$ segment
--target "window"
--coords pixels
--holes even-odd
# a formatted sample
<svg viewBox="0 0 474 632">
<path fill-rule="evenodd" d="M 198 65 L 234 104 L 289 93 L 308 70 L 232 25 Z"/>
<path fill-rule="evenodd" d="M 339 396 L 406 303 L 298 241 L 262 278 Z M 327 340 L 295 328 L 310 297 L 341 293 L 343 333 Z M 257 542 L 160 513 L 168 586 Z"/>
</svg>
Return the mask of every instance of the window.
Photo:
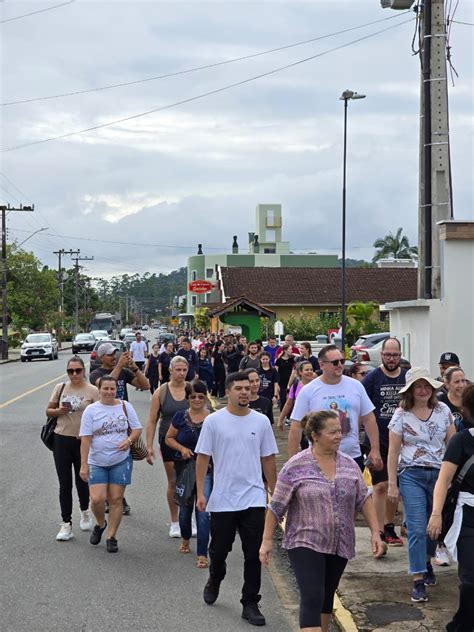
<svg viewBox="0 0 474 632">
<path fill-rule="evenodd" d="M 267 227 L 273 227 L 275 224 L 275 211 L 272 209 L 268 210 L 267 211 L 267 215 L 266 219 L 267 219 L 266 223 Z"/>
<path fill-rule="evenodd" d="M 206 278 L 208 279 L 213 277 L 214 270 L 212 269 L 214 268 L 206 268 Z"/>
<path fill-rule="evenodd" d="M 267 229 L 266 232 L 266 237 L 265 241 L 268 242 L 275 242 L 276 236 L 276 232 L 274 229 L 270 230 Z"/>
<path fill-rule="evenodd" d="M 192 295 L 191 298 L 191 302 L 192 306 L 196 306 L 197 304 L 197 297 L 196 295 Z"/>
<path fill-rule="evenodd" d="M 211 302 L 210 301 L 210 299 L 211 293 L 209 292 L 205 294 L 205 303 Z"/>
<path fill-rule="evenodd" d="M 192 279 L 190 280 L 194 281 L 197 280 L 197 272 L 198 271 L 194 270 L 192 272 Z"/>
<path fill-rule="evenodd" d="M 264 254 L 274 254 L 276 253 L 276 249 L 274 248 L 264 248 Z"/>
</svg>

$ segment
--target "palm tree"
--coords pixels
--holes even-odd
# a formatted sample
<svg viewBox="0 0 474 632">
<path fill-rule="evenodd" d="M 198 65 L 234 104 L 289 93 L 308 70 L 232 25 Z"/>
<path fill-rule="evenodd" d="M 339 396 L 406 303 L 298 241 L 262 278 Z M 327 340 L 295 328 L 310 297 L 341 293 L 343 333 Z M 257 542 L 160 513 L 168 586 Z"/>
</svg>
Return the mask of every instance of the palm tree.
<svg viewBox="0 0 474 632">
<path fill-rule="evenodd" d="M 402 236 L 403 229 L 400 226 L 394 236 L 391 232 L 383 238 L 379 238 L 373 243 L 373 247 L 378 249 L 378 250 L 371 261 L 375 262 L 381 259 L 391 258 L 396 259 L 416 259 L 418 256 L 418 248 L 415 246 L 410 246 L 407 236 Z"/>
</svg>

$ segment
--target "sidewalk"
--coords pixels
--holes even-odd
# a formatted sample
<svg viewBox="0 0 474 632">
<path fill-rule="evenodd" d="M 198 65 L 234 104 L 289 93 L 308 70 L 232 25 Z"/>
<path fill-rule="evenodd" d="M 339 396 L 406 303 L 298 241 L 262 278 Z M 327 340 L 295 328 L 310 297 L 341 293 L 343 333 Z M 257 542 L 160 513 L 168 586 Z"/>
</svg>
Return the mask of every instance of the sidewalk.
<svg viewBox="0 0 474 632">
<path fill-rule="evenodd" d="M 456 563 L 446 567 L 434 567 L 437 578 L 437 585 L 428 589 L 429 601 L 423 604 L 410 602 L 411 580 L 407 572 L 407 543 L 402 547 L 390 547 L 386 556 L 379 560 L 374 560 L 371 553 L 369 528 L 363 526 L 356 526 L 356 558 L 349 562 L 343 575 L 338 592 L 340 603 L 335 602 L 335 618 L 342 632 L 373 632 L 392 631 L 444 632 L 446 624 L 457 609 L 458 591 L 458 584 Z M 275 428 L 275 434 L 280 453 L 277 458 L 278 470 L 287 459 L 287 429 L 280 431 Z M 357 525 L 364 523 L 358 518 Z"/>
<path fill-rule="evenodd" d="M 20 348 L 10 348 L 8 351 L 8 359 L 0 359 L 0 364 L 4 364 L 12 362 L 16 362 L 20 361 Z M 67 350 L 72 348 L 71 343 L 64 343 L 64 344 L 59 351 Z"/>
</svg>

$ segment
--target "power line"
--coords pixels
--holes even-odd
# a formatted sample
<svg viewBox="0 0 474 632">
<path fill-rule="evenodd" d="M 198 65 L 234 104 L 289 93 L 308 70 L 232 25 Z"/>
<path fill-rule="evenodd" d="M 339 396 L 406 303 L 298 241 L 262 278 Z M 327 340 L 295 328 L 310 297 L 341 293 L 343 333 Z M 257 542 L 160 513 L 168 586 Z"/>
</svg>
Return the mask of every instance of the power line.
<svg viewBox="0 0 474 632">
<path fill-rule="evenodd" d="M 451 23 L 454 23 L 463 25 L 474 26 L 474 23 L 467 22 L 455 20 L 450 20 Z"/>
<path fill-rule="evenodd" d="M 75 0 L 69 0 L 68 2 L 64 2 L 60 4 L 49 7 L 39 10 L 17 16 L 0 21 L 0 25 L 1 24 L 17 20 L 22 18 L 41 13 L 55 9 L 64 6 L 71 4 L 75 2 Z"/>
<path fill-rule="evenodd" d="M 324 35 L 312 38 L 295 43 L 235 58 L 180 71 L 144 78 L 127 82 L 116 83 L 89 89 L 68 92 L 7 102 L 0 104 L 3 107 L 34 102 L 74 96 L 85 94 L 149 82 L 192 73 L 254 58 L 304 45 L 363 28 L 382 22 L 403 16 L 411 12 L 406 10 L 405 12 L 353 27 L 348 28 Z"/>
<path fill-rule="evenodd" d="M 169 104 L 137 114 L 87 128 L 36 141 L 33 141 L 19 145 L 7 148 L 2 148 L 0 151 L 4 153 L 13 151 L 24 148 L 70 137 L 84 133 L 112 126 L 132 120 L 143 117 L 202 99 L 206 97 L 221 93 L 230 89 L 244 85 L 260 79 L 297 66 L 360 42 L 413 21 L 413 17 L 408 20 L 351 41 L 328 50 L 260 74 L 222 87 Z"/>
</svg>

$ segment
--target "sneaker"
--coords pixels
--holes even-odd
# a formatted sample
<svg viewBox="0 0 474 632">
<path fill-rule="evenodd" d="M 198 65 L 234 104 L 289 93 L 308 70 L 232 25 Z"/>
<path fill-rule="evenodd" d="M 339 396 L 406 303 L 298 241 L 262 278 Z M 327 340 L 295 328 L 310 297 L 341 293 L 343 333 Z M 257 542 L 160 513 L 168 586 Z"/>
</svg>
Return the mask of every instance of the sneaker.
<svg viewBox="0 0 474 632">
<path fill-rule="evenodd" d="M 113 553 L 118 552 L 118 543 L 116 539 L 117 538 L 112 537 L 106 540 L 106 547 L 108 552 Z"/>
<path fill-rule="evenodd" d="M 197 526 L 195 518 L 193 517 L 191 522 L 192 532 L 192 537 L 197 537 Z"/>
<path fill-rule="evenodd" d="M 436 581 L 436 577 L 433 570 L 432 564 L 429 562 L 427 562 L 427 570 L 424 574 L 423 580 L 425 586 L 435 586 L 437 582 Z"/>
<path fill-rule="evenodd" d="M 104 527 L 100 527 L 97 523 L 95 525 L 92 532 L 90 536 L 90 543 L 93 545 L 97 545 L 100 543 L 102 535 L 107 526 L 107 521 L 105 521 Z"/>
<path fill-rule="evenodd" d="M 403 546 L 404 544 L 403 540 L 397 535 L 393 523 L 389 523 L 384 526 L 384 530 L 385 540 L 387 545 L 396 547 Z"/>
<path fill-rule="evenodd" d="M 426 592 L 426 587 L 423 579 L 414 581 L 414 583 L 411 595 L 411 601 L 416 602 L 427 602 L 428 598 Z"/>
<path fill-rule="evenodd" d="M 181 537 L 181 533 L 179 525 L 179 522 L 172 522 L 170 526 L 169 535 L 169 537 L 174 538 L 179 538 Z"/>
<path fill-rule="evenodd" d="M 204 588 L 203 594 L 203 598 L 206 604 L 210 605 L 214 604 L 217 599 L 219 594 L 220 584 L 221 582 L 213 579 L 210 576 Z"/>
<path fill-rule="evenodd" d="M 92 520 L 89 510 L 81 511 L 80 528 L 81 530 L 85 531 L 89 531 L 92 527 Z"/>
<path fill-rule="evenodd" d="M 63 522 L 61 524 L 60 530 L 56 536 L 56 540 L 61 541 L 67 541 L 72 539 L 73 538 L 72 527 L 71 523 L 67 523 Z"/>
<path fill-rule="evenodd" d="M 450 566 L 450 560 L 449 555 L 445 546 L 440 544 L 437 547 L 434 561 L 437 566 Z"/>
<path fill-rule="evenodd" d="M 243 606 L 242 618 L 247 620 L 251 625 L 260 626 L 264 626 L 266 622 L 265 618 L 261 612 L 259 604 L 254 602 L 252 602 Z"/>
<path fill-rule="evenodd" d="M 128 504 L 125 498 L 125 496 L 122 501 L 123 507 L 123 515 L 130 515 L 131 512 L 131 508 Z"/>
</svg>

